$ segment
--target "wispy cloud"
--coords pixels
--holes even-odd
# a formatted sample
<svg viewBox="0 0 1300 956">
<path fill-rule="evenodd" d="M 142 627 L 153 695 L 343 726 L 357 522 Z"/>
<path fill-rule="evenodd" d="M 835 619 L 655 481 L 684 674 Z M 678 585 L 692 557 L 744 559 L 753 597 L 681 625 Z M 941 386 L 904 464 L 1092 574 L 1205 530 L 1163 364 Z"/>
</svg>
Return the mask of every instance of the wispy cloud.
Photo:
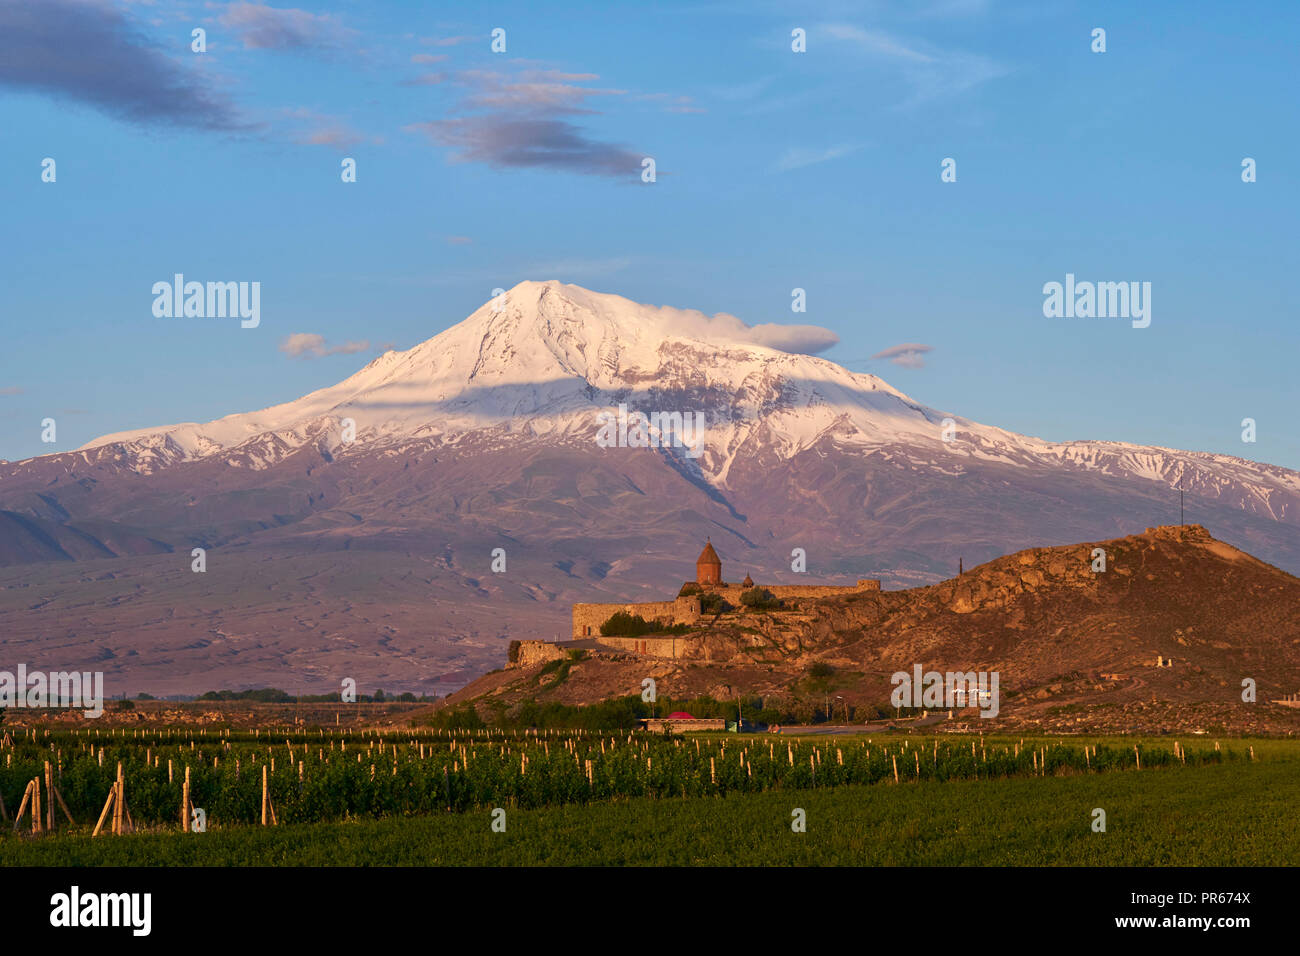
<svg viewBox="0 0 1300 956">
<path fill-rule="evenodd" d="M 513 76 L 491 71 L 468 70 L 455 74 L 455 83 L 469 90 L 462 103 L 465 108 L 511 111 L 542 111 L 559 114 L 595 113 L 584 104 L 592 97 L 619 96 L 627 94 L 627 90 L 602 88 L 579 85 L 599 80 L 599 75 L 587 73 L 570 73 L 552 70 L 526 70 Z"/>
<path fill-rule="evenodd" d="M 694 100 L 691 96 L 663 93 L 651 93 L 649 94 L 637 94 L 636 99 L 661 105 L 665 112 L 687 114 L 702 114 L 708 111 L 696 105 Z"/>
<path fill-rule="evenodd" d="M 480 70 L 459 71 L 448 76 L 437 74 L 438 82 L 450 82 L 464 91 L 455 109 L 461 115 L 405 126 L 406 131 L 424 134 L 433 144 L 450 149 L 452 163 L 481 163 L 501 169 L 544 169 L 629 179 L 640 174 L 643 154 L 619 144 L 601 141 L 569 118 L 597 114 L 594 102 L 615 100 L 626 95 L 626 90 L 593 85 L 600 77 L 595 74 L 528 68 L 508 73 Z"/>
<path fill-rule="evenodd" d="M 791 148 L 786 150 L 778 160 L 775 167 L 777 172 L 785 172 L 818 164 L 836 159 L 850 154 L 860 149 L 862 146 L 844 145 L 822 149 Z"/>
<path fill-rule="evenodd" d="M 0 395 L 5 396 L 18 395 L 23 394 L 24 391 L 22 387 L 16 386 L 9 386 L 7 387 L 0 388 Z"/>
<path fill-rule="evenodd" d="M 850 44 L 869 61 L 897 71 L 910 88 L 910 93 L 900 105 L 904 107 L 959 94 L 1011 72 L 1010 68 L 984 55 L 939 48 L 927 43 L 903 39 L 878 30 L 871 30 L 845 23 L 823 24 L 816 32 L 835 41 Z"/>
<path fill-rule="evenodd" d="M 324 146 L 340 149 L 347 149 L 365 142 L 367 137 L 353 128 L 342 118 L 320 113 L 304 108 L 280 110 L 289 128 L 289 140 L 302 145 Z"/>
<path fill-rule="evenodd" d="M 747 343 L 799 354 L 818 354 L 838 344 L 839 336 L 829 329 L 812 325 L 789 325 L 777 323 L 764 323 L 750 326 L 736 316 L 726 313 L 718 313 L 711 316 L 698 311 L 661 307 L 660 312 L 670 333 L 721 344 Z"/>
<path fill-rule="evenodd" d="M 921 368 L 925 366 L 924 354 L 933 351 L 933 346 L 917 343 L 904 343 L 886 349 L 872 356 L 873 359 L 887 359 L 893 364 L 907 368 Z"/>
<path fill-rule="evenodd" d="M 339 345 L 329 346 L 324 336 L 313 333 L 294 333 L 285 338 L 279 345 L 279 349 L 291 358 L 309 359 L 338 354 L 352 354 L 370 350 L 370 341 L 350 341 Z"/>
<path fill-rule="evenodd" d="M 479 162 L 500 168 L 546 168 L 586 174 L 616 177 L 629 177 L 639 172 L 642 156 L 617 145 L 600 142 L 589 137 L 575 124 L 559 119 L 515 119 L 497 115 L 490 115 L 414 124 L 406 129 L 421 131 L 439 145 L 452 148 L 454 162 Z"/>
<path fill-rule="evenodd" d="M 72 100 L 133 123 L 229 131 L 249 128 L 229 99 L 202 76 L 187 69 L 144 37 L 139 27 L 114 6 L 98 0 L 44 0 L 40 3 L 0 2 L 0 87 Z"/>
<path fill-rule="evenodd" d="M 355 36 L 356 31 L 346 28 L 332 14 L 317 14 L 294 8 L 278 8 L 240 1 L 228 5 L 218 21 L 238 34 L 245 48 L 277 50 L 332 50 L 345 45 Z"/>
</svg>

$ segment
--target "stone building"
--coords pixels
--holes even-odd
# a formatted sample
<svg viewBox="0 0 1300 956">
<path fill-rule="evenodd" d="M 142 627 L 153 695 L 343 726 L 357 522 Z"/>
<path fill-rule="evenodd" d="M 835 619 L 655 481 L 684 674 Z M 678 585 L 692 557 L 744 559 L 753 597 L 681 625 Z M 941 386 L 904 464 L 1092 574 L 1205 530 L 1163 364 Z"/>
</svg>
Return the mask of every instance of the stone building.
<svg viewBox="0 0 1300 956">
<path fill-rule="evenodd" d="M 721 584 L 721 561 L 710 541 L 706 538 L 706 546 L 697 560 L 696 565 L 697 574 L 696 583 L 700 585 L 714 585 Z"/>
<path fill-rule="evenodd" d="M 706 623 L 713 616 L 702 614 L 700 595 L 704 593 L 717 595 L 735 608 L 741 605 L 741 593 L 755 586 L 748 573 L 742 583 L 728 583 L 723 579 L 721 559 L 711 543 L 707 542 L 696 563 L 696 580 L 683 585 L 683 591 L 689 592 L 669 601 L 636 603 L 573 604 L 571 638 L 601 638 L 599 627 L 618 611 L 667 626 L 678 624 L 693 625 Z M 880 581 L 876 579 L 859 579 L 855 585 L 762 585 L 777 598 L 817 598 L 880 590 Z M 608 643 L 616 640 L 637 643 L 637 651 L 648 639 L 608 638 Z"/>
</svg>

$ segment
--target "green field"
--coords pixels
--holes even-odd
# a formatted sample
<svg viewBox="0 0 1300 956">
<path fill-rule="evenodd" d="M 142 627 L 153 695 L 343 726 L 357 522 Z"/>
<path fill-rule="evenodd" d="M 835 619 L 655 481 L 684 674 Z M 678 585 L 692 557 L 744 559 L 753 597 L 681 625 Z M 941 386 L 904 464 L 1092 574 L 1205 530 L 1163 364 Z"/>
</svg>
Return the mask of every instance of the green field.
<svg viewBox="0 0 1300 956">
<path fill-rule="evenodd" d="M 1085 865 L 1176 865 L 1199 866 L 1290 865 L 1300 859 L 1300 831 L 1294 812 L 1300 797 L 1300 766 L 1294 761 L 1031 779 L 975 780 L 662 799 L 648 798 L 507 812 L 505 833 L 492 832 L 489 810 L 343 823 L 219 829 L 203 834 L 155 833 L 91 839 L 83 835 L 0 839 L 0 861 L 9 865 L 155 865 L 178 866 L 314 865 Z M 791 811 L 798 806 L 806 812 L 807 832 L 791 832 Z M 1092 809 L 1107 811 L 1107 833 L 1091 832 Z"/>
<path fill-rule="evenodd" d="M 1029 738 L 886 735 L 808 738 L 714 735 L 688 739 L 585 733 L 511 734 L 423 732 L 204 734 L 181 729 L 96 735 L 66 731 L 14 733 L 0 743 L 0 792 L 12 818 L 24 788 L 50 759 L 56 784 L 78 822 L 53 834 L 32 834 L 30 818 L 0 835 L 0 865 L 410 865 L 505 864 L 1210 865 L 1289 864 L 1300 858 L 1300 831 L 1293 812 L 1300 794 L 1300 743 L 1288 740 L 1174 740 L 1163 738 Z M 120 761 L 136 833 L 89 838 Z M 208 814 L 207 833 L 179 832 L 180 781 L 190 767 L 194 803 Z M 280 826 L 258 827 L 263 766 Z M 506 832 L 491 831 L 491 810 L 506 809 Z M 793 809 L 806 811 L 807 832 L 791 832 Z M 1106 833 L 1091 830 L 1094 807 L 1106 811 Z"/>
</svg>

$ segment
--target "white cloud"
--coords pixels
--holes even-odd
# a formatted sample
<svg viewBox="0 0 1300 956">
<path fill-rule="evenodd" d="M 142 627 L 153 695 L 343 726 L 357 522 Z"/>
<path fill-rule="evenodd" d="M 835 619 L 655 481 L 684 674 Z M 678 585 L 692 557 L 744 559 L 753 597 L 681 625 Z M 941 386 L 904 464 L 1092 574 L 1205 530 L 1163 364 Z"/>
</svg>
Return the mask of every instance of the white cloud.
<svg viewBox="0 0 1300 956">
<path fill-rule="evenodd" d="M 907 368 L 922 368 L 925 364 L 923 355 L 933 350 L 933 346 L 917 343 L 904 343 L 886 349 L 872 356 L 873 359 L 886 359 L 896 365 Z"/>
<path fill-rule="evenodd" d="M 787 149 L 777 162 L 775 169 L 779 172 L 785 172 L 818 164 L 842 157 L 857 151 L 862 147 L 843 145 L 819 150 L 807 149 L 798 147 Z"/>
<path fill-rule="evenodd" d="M 727 313 L 720 313 L 710 316 L 695 310 L 684 310 L 665 306 L 660 308 L 660 312 L 670 333 L 706 341 L 724 343 L 747 343 L 798 354 L 817 354 L 838 344 L 840 338 L 831 330 L 812 325 L 790 325 L 775 323 L 765 323 L 751 326 L 735 316 Z"/>
<path fill-rule="evenodd" d="M 328 346 L 324 336 L 314 333 L 294 333 L 285 338 L 279 345 L 279 349 L 292 358 L 318 358 L 336 354 L 352 354 L 369 350 L 371 344 L 367 341 L 350 341 L 340 345 Z"/>
</svg>

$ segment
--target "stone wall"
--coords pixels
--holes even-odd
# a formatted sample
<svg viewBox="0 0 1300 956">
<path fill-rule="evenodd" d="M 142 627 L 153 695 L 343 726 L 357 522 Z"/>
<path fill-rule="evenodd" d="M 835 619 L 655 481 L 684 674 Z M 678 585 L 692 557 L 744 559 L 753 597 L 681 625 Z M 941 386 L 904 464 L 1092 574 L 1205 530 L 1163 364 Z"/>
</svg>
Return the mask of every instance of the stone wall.
<svg viewBox="0 0 1300 956">
<path fill-rule="evenodd" d="M 770 591 L 776 598 L 808 598 L 812 599 L 875 591 L 880 591 L 880 581 L 876 579 L 860 579 L 856 584 L 844 586 L 826 585 L 775 585 L 761 584 L 755 585 Z M 737 584 L 727 583 L 720 586 L 708 588 L 709 592 L 719 594 L 729 603 L 737 607 L 741 606 L 741 595 L 749 589 Z"/>
<path fill-rule="evenodd" d="M 599 636 L 592 639 L 602 648 L 634 654 L 641 654 L 649 656 L 672 658 L 683 658 L 689 656 L 698 656 L 697 651 L 692 642 L 698 643 L 699 638 L 652 636 L 630 637 L 611 637 Z"/>
<path fill-rule="evenodd" d="M 689 596 L 671 601 L 659 602 L 615 604 L 576 604 L 572 606 L 572 622 L 571 637 L 576 638 L 596 637 L 600 635 L 600 627 L 615 613 L 621 611 L 630 615 L 637 615 L 648 621 L 657 621 L 666 625 L 679 624 L 694 624 L 700 619 L 699 596 Z"/>
<path fill-rule="evenodd" d="M 507 666 L 516 667 L 524 667 L 556 660 L 563 659 L 566 655 L 566 651 L 555 643 L 543 641 L 526 641 L 519 641 L 519 647 L 515 660 Z"/>
<path fill-rule="evenodd" d="M 637 603 L 589 603 L 572 605 L 571 635 L 573 639 L 599 637 L 601 625 L 618 611 L 667 625 L 678 624 L 696 625 L 701 620 L 699 595 L 689 595 L 672 601 Z M 777 598 L 802 598 L 813 599 L 859 593 L 880 591 L 880 581 L 876 579 L 860 579 L 856 584 L 844 586 L 826 585 L 757 585 L 767 589 Z M 741 594 L 748 589 L 739 584 L 725 583 L 704 589 L 709 593 L 718 594 L 732 606 L 741 607 Z"/>
</svg>

